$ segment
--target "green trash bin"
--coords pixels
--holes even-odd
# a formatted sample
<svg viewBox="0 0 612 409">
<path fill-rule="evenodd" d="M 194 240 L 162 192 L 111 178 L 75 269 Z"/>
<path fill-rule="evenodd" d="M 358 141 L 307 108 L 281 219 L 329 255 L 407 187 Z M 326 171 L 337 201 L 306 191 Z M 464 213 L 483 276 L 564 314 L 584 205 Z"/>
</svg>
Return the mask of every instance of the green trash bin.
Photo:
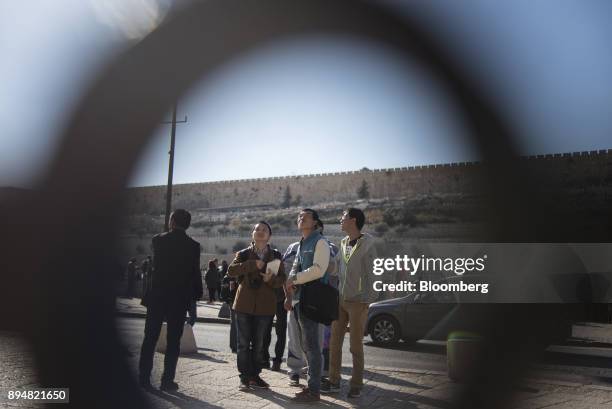
<svg viewBox="0 0 612 409">
<path fill-rule="evenodd" d="M 474 379 L 477 372 L 485 357 L 486 351 L 484 338 L 480 335 L 476 333 L 467 331 L 455 331 L 450 333 L 447 339 L 447 353 L 448 375 L 451 380 L 456 381 L 468 381 Z"/>
</svg>

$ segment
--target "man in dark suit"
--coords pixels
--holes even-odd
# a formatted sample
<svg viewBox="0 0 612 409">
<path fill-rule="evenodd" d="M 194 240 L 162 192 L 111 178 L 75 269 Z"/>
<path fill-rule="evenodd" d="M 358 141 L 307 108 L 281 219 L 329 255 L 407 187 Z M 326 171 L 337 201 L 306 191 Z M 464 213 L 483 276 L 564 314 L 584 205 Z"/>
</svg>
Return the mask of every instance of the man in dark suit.
<svg viewBox="0 0 612 409">
<path fill-rule="evenodd" d="M 139 383 L 146 388 L 151 388 L 150 379 L 153 363 L 154 350 L 158 339 L 163 321 L 167 321 L 167 346 L 160 389 L 168 391 L 174 391 L 178 389 L 178 384 L 174 380 L 180 348 L 180 344 L 186 312 L 192 300 L 201 298 L 203 294 L 200 266 L 200 244 L 188 236 L 185 231 L 189 227 L 191 219 L 190 213 L 183 209 L 177 209 L 170 215 L 170 232 L 155 235 L 152 240 L 154 255 L 150 290 L 146 300 L 147 312 L 145 327 L 145 335 L 141 350 L 139 366 Z"/>
</svg>

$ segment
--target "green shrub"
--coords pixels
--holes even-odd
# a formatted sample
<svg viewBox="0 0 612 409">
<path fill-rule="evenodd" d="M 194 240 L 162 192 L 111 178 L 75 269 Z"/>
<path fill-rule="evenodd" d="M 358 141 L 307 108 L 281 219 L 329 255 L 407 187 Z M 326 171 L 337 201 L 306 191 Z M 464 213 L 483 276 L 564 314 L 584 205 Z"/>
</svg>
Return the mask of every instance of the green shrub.
<svg viewBox="0 0 612 409">
<path fill-rule="evenodd" d="M 400 236 L 408 232 L 409 231 L 409 227 L 407 225 L 403 225 L 398 227 L 395 229 L 395 234 L 400 235 Z"/>
<path fill-rule="evenodd" d="M 397 225 L 397 221 L 394 215 L 392 210 L 388 209 L 387 211 L 386 209 L 383 215 L 383 220 L 387 225 L 392 227 L 396 225 Z"/>
<path fill-rule="evenodd" d="M 416 226 L 418 222 L 416 215 L 412 212 L 410 208 L 406 207 L 402 209 L 400 216 L 400 223 L 403 225 L 408 225 L 412 227 Z"/>
<path fill-rule="evenodd" d="M 242 233 L 250 232 L 252 228 L 252 226 L 247 224 L 242 224 L 238 226 L 238 230 L 241 234 Z"/>
<path fill-rule="evenodd" d="M 228 254 L 228 252 L 227 248 L 218 246 L 219 245 L 215 245 L 215 253 L 223 255 Z"/>
<path fill-rule="evenodd" d="M 248 247 L 249 244 L 247 242 L 240 240 L 233 245 L 232 250 L 232 251 L 236 252 Z"/>
<path fill-rule="evenodd" d="M 374 230 L 377 231 L 375 232 L 381 235 L 388 231 L 389 230 L 389 226 L 385 223 L 379 223 L 374 226 Z"/>
</svg>

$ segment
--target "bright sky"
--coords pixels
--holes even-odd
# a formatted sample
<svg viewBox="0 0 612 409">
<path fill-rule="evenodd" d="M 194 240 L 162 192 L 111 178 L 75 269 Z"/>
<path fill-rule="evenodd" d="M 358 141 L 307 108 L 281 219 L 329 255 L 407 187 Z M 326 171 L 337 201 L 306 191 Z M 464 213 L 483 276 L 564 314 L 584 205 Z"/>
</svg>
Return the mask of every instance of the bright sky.
<svg viewBox="0 0 612 409">
<path fill-rule="evenodd" d="M 378 45 L 352 39 L 320 36 L 286 41 L 250 54 L 200 84 L 179 102 L 179 119 L 188 116 L 188 123 L 178 125 L 174 183 L 300 174 L 449 162 L 476 159 L 469 146 L 465 145 L 450 108 L 421 70 Z M 522 152 L 532 154 L 612 148 L 610 137 L 612 129 L 612 54 L 608 45 L 612 34 L 612 2 L 567 0 L 497 2 L 485 0 L 437 1 L 420 4 L 422 16 L 456 51 L 474 62 L 473 70 L 507 106 L 522 130 Z M 0 3 L 0 121 L 4 127 L 0 135 L 0 186 L 29 186 L 52 156 L 58 134 L 82 88 L 107 58 L 151 29 L 162 19 L 172 0 L 34 0 Z M 166 183 L 170 126 L 162 124 L 135 167 L 131 185 L 157 185 Z"/>
</svg>

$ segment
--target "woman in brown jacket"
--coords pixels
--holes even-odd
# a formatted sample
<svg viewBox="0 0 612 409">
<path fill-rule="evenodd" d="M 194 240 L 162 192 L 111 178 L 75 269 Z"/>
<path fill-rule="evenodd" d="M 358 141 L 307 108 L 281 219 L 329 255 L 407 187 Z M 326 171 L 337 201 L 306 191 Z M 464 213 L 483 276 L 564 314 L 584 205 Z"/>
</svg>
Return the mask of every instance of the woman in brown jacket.
<svg viewBox="0 0 612 409">
<path fill-rule="evenodd" d="M 237 357 L 237 366 L 240 373 L 240 390 L 246 390 L 253 388 L 269 388 L 268 384 L 259 376 L 265 359 L 263 349 L 265 333 L 276 310 L 276 297 L 274 289 L 282 286 L 287 278 L 281 261 L 277 272 L 268 267 L 268 263 L 276 259 L 281 260 L 282 256 L 278 250 L 272 249 L 268 243 L 272 233 L 270 226 L 264 221 L 260 221 L 254 227 L 252 234 L 253 241 L 250 246 L 236 253 L 235 258 L 228 268 L 228 276 L 236 277 L 239 284 L 233 307 L 236 314 L 237 336 L 238 340 Z"/>
</svg>

